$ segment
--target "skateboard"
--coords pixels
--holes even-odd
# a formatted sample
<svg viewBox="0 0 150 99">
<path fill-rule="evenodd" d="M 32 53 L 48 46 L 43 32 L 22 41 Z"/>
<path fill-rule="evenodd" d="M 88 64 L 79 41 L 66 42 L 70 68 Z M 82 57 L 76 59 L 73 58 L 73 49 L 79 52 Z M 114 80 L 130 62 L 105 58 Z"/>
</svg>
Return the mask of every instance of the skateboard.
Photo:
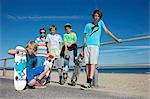
<svg viewBox="0 0 150 99">
<path fill-rule="evenodd" d="M 74 86 L 75 86 L 79 76 L 81 65 L 82 67 L 82 61 L 84 57 L 80 54 L 79 53 L 79 57 L 78 55 L 76 62 L 75 60 L 75 64 L 74 71 L 71 78 L 71 85 Z"/>
<path fill-rule="evenodd" d="M 64 84 L 67 80 L 68 76 L 69 64 L 70 55 L 69 50 L 66 54 L 65 52 L 64 62 L 63 71 L 62 70 L 63 74 L 63 76 Z"/>
<path fill-rule="evenodd" d="M 26 86 L 27 81 L 26 80 L 26 55 L 25 48 L 21 47 L 22 46 L 18 46 L 17 45 L 16 50 L 21 50 L 19 51 L 15 54 L 14 70 L 14 86 L 16 90 L 23 90 Z"/>
<path fill-rule="evenodd" d="M 48 77 L 51 71 L 52 67 L 54 63 L 55 58 L 54 57 L 53 55 L 49 55 L 45 60 L 44 64 L 42 65 L 50 67 L 49 68 L 49 70 L 46 74 L 41 80 L 41 82 L 43 85 L 47 85 L 46 84 L 48 80 Z"/>
</svg>

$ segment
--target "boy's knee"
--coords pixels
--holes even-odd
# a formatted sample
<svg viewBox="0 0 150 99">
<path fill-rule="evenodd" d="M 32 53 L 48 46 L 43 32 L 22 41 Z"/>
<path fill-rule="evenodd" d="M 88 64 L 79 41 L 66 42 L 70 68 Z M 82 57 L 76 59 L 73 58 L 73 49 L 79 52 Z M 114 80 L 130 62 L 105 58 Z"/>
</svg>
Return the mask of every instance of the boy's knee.
<svg viewBox="0 0 150 99">
<path fill-rule="evenodd" d="M 73 44 L 73 48 L 76 49 L 77 49 L 77 45 L 75 44 Z"/>
</svg>

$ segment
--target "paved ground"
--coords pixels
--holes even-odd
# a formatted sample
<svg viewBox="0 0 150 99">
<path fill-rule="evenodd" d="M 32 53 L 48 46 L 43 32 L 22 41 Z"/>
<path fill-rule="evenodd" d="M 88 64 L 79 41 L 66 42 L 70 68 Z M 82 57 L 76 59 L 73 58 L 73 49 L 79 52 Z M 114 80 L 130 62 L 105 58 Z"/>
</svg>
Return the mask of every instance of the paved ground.
<svg viewBox="0 0 150 99">
<path fill-rule="evenodd" d="M 148 99 L 145 97 L 133 97 L 125 95 L 121 95 L 109 92 L 98 91 L 94 90 L 81 90 L 80 88 L 76 87 L 75 88 L 71 87 L 61 86 L 59 85 L 55 82 L 53 82 L 50 84 L 44 89 L 28 89 L 21 91 L 15 91 L 14 87 L 13 86 L 13 80 L 8 79 L 4 78 L 0 78 L 0 99 Z"/>
</svg>

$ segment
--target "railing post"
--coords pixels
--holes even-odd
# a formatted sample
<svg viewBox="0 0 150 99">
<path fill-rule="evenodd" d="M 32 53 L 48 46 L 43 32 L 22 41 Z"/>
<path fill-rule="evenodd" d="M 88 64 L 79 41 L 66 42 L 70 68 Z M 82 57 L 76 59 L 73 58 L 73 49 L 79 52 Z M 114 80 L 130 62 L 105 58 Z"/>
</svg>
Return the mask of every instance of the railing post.
<svg viewBox="0 0 150 99">
<path fill-rule="evenodd" d="M 7 59 L 4 59 L 3 72 L 3 76 L 6 76 L 6 63 Z"/>
<path fill-rule="evenodd" d="M 96 64 L 95 73 L 93 79 L 92 85 L 97 88 L 99 87 L 98 76 L 98 68 Z"/>
</svg>

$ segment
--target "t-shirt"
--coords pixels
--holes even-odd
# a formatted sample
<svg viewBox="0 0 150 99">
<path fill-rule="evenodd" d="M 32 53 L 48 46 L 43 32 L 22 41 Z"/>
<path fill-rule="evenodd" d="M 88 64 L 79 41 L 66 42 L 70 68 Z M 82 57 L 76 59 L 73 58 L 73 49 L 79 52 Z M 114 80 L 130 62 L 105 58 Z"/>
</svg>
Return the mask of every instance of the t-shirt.
<svg viewBox="0 0 150 99">
<path fill-rule="evenodd" d="M 77 41 L 77 37 L 75 32 L 70 32 L 72 33 L 65 33 L 63 37 L 64 42 L 69 43 L 69 44 L 75 42 L 73 41 Z"/>
<path fill-rule="evenodd" d="M 84 33 L 88 34 L 86 35 L 86 39 L 85 46 L 91 46 L 89 45 L 99 46 L 100 44 L 100 40 L 102 27 L 105 27 L 105 25 L 103 21 L 101 19 L 98 23 L 98 26 L 96 26 L 92 23 L 89 23 L 85 26 Z"/>
<path fill-rule="evenodd" d="M 62 43 L 62 37 L 58 34 L 53 34 L 55 35 L 49 34 L 48 33 L 47 38 L 50 43 L 50 48 L 51 52 L 53 52 L 55 56 L 55 58 L 60 58 L 60 51 L 61 53 L 60 48 L 60 43 Z"/>
<path fill-rule="evenodd" d="M 46 56 L 48 51 L 47 46 L 48 40 L 47 39 L 43 40 L 42 40 L 39 38 L 38 37 L 35 41 L 38 45 L 37 49 L 36 56 Z"/>
<path fill-rule="evenodd" d="M 31 69 L 35 67 L 37 62 L 37 58 L 34 54 L 30 55 L 28 54 L 26 55 L 27 57 L 27 69 Z"/>
</svg>

